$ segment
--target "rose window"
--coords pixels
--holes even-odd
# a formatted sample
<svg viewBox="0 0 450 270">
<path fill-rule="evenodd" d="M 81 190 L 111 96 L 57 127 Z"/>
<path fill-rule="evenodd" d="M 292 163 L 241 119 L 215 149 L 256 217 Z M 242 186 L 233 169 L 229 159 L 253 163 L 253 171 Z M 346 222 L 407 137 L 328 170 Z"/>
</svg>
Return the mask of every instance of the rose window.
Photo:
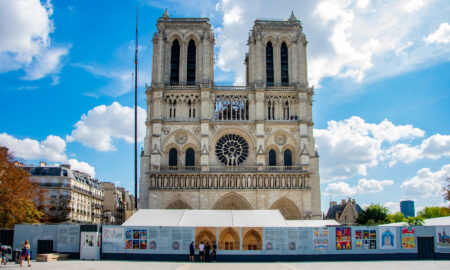
<svg viewBox="0 0 450 270">
<path fill-rule="evenodd" d="M 220 138 L 216 144 L 215 152 L 218 159 L 223 163 L 228 166 L 235 166 L 241 164 L 245 161 L 248 156 L 248 143 L 241 136 L 234 134 L 227 134 Z"/>
</svg>

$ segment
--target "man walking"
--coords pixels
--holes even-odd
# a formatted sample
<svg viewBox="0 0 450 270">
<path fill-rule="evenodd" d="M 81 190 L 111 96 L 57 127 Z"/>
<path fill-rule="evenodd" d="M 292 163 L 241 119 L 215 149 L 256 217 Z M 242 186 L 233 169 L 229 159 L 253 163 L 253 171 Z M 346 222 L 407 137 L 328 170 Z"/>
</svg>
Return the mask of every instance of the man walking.
<svg viewBox="0 0 450 270">
<path fill-rule="evenodd" d="M 194 242 L 192 241 L 190 245 L 190 250 L 189 261 L 194 262 L 194 254 L 195 250 L 194 246 Z"/>
</svg>

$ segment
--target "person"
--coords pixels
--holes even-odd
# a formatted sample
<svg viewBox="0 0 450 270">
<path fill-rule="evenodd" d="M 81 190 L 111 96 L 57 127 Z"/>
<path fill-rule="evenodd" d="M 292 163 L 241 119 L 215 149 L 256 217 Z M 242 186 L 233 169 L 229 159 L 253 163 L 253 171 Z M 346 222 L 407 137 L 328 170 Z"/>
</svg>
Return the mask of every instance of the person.
<svg viewBox="0 0 450 270">
<path fill-rule="evenodd" d="M 209 242 L 208 241 L 205 247 L 205 261 L 208 262 L 210 261 L 210 251 L 211 247 Z"/>
<path fill-rule="evenodd" d="M 28 241 L 29 240 L 25 240 L 24 244 L 22 246 L 22 251 L 21 255 L 20 266 L 22 267 L 23 260 L 26 259 L 29 267 L 31 266 L 30 259 L 30 245 Z"/>
<path fill-rule="evenodd" d="M 1 264 L 7 265 L 6 264 L 7 260 L 6 259 L 6 247 L 4 247 L 4 246 L 0 244 L 0 253 L 1 257 L 0 266 L 1 268 Z"/>
<path fill-rule="evenodd" d="M 215 242 L 216 241 L 213 241 L 212 248 L 211 257 L 212 255 L 212 261 L 216 262 L 216 254 L 217 246 Z"/>
<path fill-rule="evenodd" d="M 202 241 L 199 246 L 199 253 L 200 261 L 203 262 L 204 260 L 204 249 L 205 247 Z"/>
<path fill-rule="evenodd" d="M 189 261 L 194 262 L 194 254 L 195 250 L 194 246 L 194 242 L 192 241 L 190 245 L 190 250 Z"/>
</svg>

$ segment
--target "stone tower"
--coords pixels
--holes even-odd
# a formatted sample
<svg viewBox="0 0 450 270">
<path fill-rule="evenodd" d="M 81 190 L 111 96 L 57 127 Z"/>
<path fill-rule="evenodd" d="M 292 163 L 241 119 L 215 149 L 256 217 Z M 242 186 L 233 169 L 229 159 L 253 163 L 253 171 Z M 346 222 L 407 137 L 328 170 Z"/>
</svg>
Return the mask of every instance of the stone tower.
<svg viewBox="0 0 450 270">
<path fill-rule="evenodd" d="M 214 38 L 208 18 L 170 18 L 167 10 L 157 23 L 158 32 L 154 34 L 153 45 L 152 85 L 147 87 L 147 113 L 145 146 L 141 156 L 140 196 L 139 208 L 178 209 L 278 209 L 288 219 L 321 219 L 320 194 L 320 180 L 318 170 L 318 160 L 313 137 L 312 104 L 313 89 L 307 85 L 306 41 L 301 24 L 293 14 L 287 21 L 256 20 L 248 40 L 249 51 L 246 57 L 247 81 L 246 86 L 218 86 L 214 84 Z"/>
</svg>

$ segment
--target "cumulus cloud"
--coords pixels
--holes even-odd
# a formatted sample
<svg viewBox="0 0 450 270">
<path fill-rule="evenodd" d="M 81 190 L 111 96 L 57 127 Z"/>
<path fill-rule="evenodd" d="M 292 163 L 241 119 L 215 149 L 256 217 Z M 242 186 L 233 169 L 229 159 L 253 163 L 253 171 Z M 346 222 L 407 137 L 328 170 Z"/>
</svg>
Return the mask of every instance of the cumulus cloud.
<svg viewBox="0 0 450 270">
<path fill-rule="evenodd" d="M 5 133 L 0 133 L 0 145 L 5 146 L 10 149 L 13 154 L 17 157 L 25 159 L 33 159 L 31 160 L 44 159 L 50 161 L 59 162 L 67 160 L 67 157 L 65 153 L 66 146 L 66 142 L 61 138 L 57 136 L 50 135 L 44 140 L 40 142 L 39 141 L 27 138 L 23 139 L 18 139 L 12 136 Z"/>
<path fill-rule="evenodd" d="M 30 0 L 12 1 L 0 0 L 0 31 L 0 72 L 7 72 L 12 70 L 25 69 L 25 75 L 22 79 L 31 80 L 40 79 L 50 74 L 59 73 L 61 58 L 68 53 L 69 47 L 52 48 L 50 42 L 50 35 L 53 31 L 53 22 L 51 18 L 53 10 L 50 0 L 43 4 L 38 0 Z"/>
<path fill-rule="evenodd" d="M 414 177 L 403 182 L 400 187 L 405 195 L 412 196 L 418 196 L 422 198 L 433 196 L 437 196 L 442 193 L 442 189 L 445 184 L 445 180 L 450 176 L 450 164 L 448 164 L 443 166 L 440 170 L 433 172 L 428 168 L 424 168 L 420 169 Z"/>
<path fill-rule="evenodd" d="M 376 166 L 383 155 L 382 143 L 386 141 L 391 143 L 399 140 L 410 139 L 423 136 L 425 132 L 420 129 L 415 128 L 411 125 L 395 125 L 386 119 L 378 124 L 367 123 L 360 117 L 354 116 L 348 119 L 340 121 L 329 121 L 327 129 L 315 129 L 314 132 L 319 151 L 321 155 L 321 176 L 324 181 L 328 181 L 346 178 L 355 175 L 366 175 L 367 168 Z"/>
<path fill-rule="evenodd" d="M 359 180 L 357 185 L 352 187 L 347 183 L 343 182 L 329 183 L 325 191 L 325 195 L 349 196 L 356 194 L 377 193 L 383 191 L 385 185 L 386 186 L 393 185 L 394 182 L 391 180 L 378 180 L 372 179 L 368 180 L 363 178 Z"/>
<path fill-rule="evenodd" d="M 113 145 L 113 139 L 123 139 L 130 143 L 134 141 L 134 109 L 130 107 L 124 106 L 114 101 L 110 106 L 101 105 L 89 110 L 87 114 L 83 114 L 80 121 L 75 124 L 75 128 L 70 135 L 66 138 L 68 142 L 77 141 L 84 145 L 100 151 L 113 151 L 117 148 Z M 138 140 L 142 141 L 145 135 L 145 125 L 146 113 L 144 109 L 138 107 Z"/>
<path fill-rule="evenodd" d="M 87 163 L 82 161 L 78 161 L 77 159 L 70 159 L 65 162 L 71 166 L 71 169 L 76 170 L 87 173 L 92 177 L 95 177 L 95 168 Z"/>
<path fill-rule="evenodd" d="M 263 0 L 259 1 L 223 0 L 216 5 L 216 9 L 222 16 L 223 28 L 217 33 L 217 65 L 221 70 L 234 72 L 236 85 L 245 83 L 245 68 L 243 62 L 247 49 L 246 44 L 248 33 L 252 26 L 254 18 L 288 18 L 292 9 L 302 22 L 308 40 L 309 80 L 316 85 L 325 77 L 345 78 L 357 82 L 369 81 L 391 76 L 432 64 L 448 60 L 449 48 L 430 50 L 423 41 L 423 37 L 435 30 L 438 25 L 448 18 L 450 9 L 445 0 L 428 1 L 418 0 L 384 1 L 352 0 L 292 1 L 283 0 L 275 1 Z M 436 40 L 446 40 L 446 27 L 441 25 L 439 34 L 430 38 L 428 42 L 439 42 Z"/>
<path fill-rule="evenodd" d="M 383 206 L 389 209 L 391 213 L 401 212 L 400 211 L 400 202 L 398 201 L 396 202 L 392 201 L 388 201 L 383 204 Z"/>
<path fill-rule="evenodd" d="M 450 42 L 450 25 L 447 23 L 441 23 L 438 29 L 434 32 L 427 36 L 424 40 L 428 45 L 431 44 L 446 44 Z"/>
</svg>

